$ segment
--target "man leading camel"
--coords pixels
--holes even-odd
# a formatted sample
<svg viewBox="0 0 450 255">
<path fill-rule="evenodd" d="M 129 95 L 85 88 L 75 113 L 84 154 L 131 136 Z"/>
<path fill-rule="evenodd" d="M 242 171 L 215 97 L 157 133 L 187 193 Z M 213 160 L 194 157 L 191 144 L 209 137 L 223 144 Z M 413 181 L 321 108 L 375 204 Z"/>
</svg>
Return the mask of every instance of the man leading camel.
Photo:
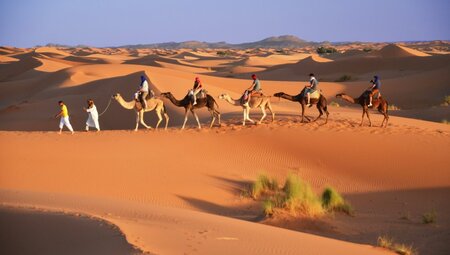
<svg viewBox="0 0 450 255">
<path fill-rule="evenodd" d="M 59 132 L 60 135 L 64 126 L 64 125 L 70 130 L 73 135 L 74 133 L 74 131 L 71 124 L 69 119 L 69 115 L 67 107 L 64 103 L 63 101 L 59 101 L 58 103 L 61 109 L 59 113 L 55 115 L 55 119 L 56 118 L 60 117 Z"/>
</svg>

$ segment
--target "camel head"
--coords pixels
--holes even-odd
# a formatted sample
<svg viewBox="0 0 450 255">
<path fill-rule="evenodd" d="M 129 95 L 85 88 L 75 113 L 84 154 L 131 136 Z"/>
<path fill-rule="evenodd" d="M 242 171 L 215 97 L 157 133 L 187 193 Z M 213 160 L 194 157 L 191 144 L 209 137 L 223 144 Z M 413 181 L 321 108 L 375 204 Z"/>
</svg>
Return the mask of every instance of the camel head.
<svg viewBox="0 0 450 255">
<path fill-rule="evenodd" d="M 122 96 L 118 93 L 117 93 L 113 95 L 112 96 L 113 99 L 116 99 Z"/>
<path fill-rule="evenodd" d="M 227 94 L 225 93 L 220 95 L 219 94 L 218 98 L 224 100 L 230 99 L 230 96 Z"/>
<path fill-rule="evenodd" d="M 336 94 L 336 98 L 343 98 L 341 97 L 346 94 L 342 93 L 338 93 L 340 94 Z"/>
<path fill-rule="evenodd" d="M 277 92 L 279 93 L 275 93 L 274 96 L 277 97 L 281 97 L 286 93 L 282 92 Z"/>
</svg>

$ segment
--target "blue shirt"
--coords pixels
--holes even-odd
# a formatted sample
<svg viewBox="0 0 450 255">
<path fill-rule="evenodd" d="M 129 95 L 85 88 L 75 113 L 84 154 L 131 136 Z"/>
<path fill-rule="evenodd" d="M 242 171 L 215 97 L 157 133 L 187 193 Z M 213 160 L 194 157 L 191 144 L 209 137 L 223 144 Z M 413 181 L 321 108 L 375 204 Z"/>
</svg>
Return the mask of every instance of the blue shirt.
<svg viewBox="0 0 450 255">
<path fill-rule="evenodd" d="M 372 83 L 375 85 L 374 89 L 380 89 L 381 84 L 380 80 L 377 80 Z"/>
</svg>

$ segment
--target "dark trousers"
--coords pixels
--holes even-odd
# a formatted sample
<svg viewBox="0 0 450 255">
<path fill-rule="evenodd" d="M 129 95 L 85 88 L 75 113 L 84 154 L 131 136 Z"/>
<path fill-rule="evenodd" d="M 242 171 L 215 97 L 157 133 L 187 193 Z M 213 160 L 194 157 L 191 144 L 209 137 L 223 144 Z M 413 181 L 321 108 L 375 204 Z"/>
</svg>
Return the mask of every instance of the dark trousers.
<svg viewBox="0 0 450 255">
<path fill-rule="evenodd" d="M 148 92 L 140 92 L 139 95 L 139 101 L 140 101 L 143 108 L 146 108 L 147 106 L 146 102 L 146 98 L 148 94 Z"/>
</svg>

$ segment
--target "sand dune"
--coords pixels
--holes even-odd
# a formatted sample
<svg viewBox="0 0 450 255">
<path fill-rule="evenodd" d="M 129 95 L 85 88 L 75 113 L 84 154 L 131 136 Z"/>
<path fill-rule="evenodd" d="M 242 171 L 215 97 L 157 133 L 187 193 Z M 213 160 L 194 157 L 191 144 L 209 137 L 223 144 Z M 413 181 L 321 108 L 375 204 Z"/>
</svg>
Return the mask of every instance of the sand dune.
<svg viewBox="0 0 450 255">
<path fill-rule="evenodd" d="M 393 58 L 412 57 L 424 57 L 429 56 L 431 55 L 416 50 L 395 44 L 389 44 L 380 50 L 373 53 L 370 55 L 386 58 Z"/>
<path fill-rule="evenodd" d="M 447 106 L 440 106 L 449 94 L 449 55 L 427 55 L 400 45 L 389 45 L 371 53 L 361 53 L 365 44 L 348 48 L 348 53 L 328 57 L 292 50 L 290 54 L 280 55 L 273 49 L 261 49 L 252 51 L 232 50 L 231 57 L 219 57 L 214 48 L 200 51 L 141 49 L 56 48 L 20 49 L 1 47 L 0 52 L 0 151 L 0 203 L 4 206 L 25 206 L 39 210 L 47 215 L 49 211 L 91 215 L 115 224 L 125 236 L 128 242 L 147 252 L 158 254 L 390 254 L 386 250 L 374 247 L 378 236 L 388 234 L 401 242 L 414 245 L 421 254 L 447 254 L 450 250 L 446 242 L 450 227 L 450 208 L 447 203 L 450 184 L 449 160 L 447 156 L 449 150 L 450 126 L 439 122 L 444 119 L 450 120 Z M 317 193 L 330 184 L 342 193 L 355 208 L 354 218 L 340 213 L 317 219 L 287 214 L 270 218 L 264 217 L 259 202 L 241 195 L 261 172 L 273 177 L 281 184 L 288 173 L 295 173 L 311 184 Z M 186 112 L 163 97 L 165 108 L 170 117 L 169 130 L 131 132 L 135 124 L 135 112 L 123 108 L 110 97 L 119 92 L 125 100 L 131 101 L 144 73 L 149 79 L 149 87 L 158 94 L 169 91 L 178 99 L 182 99 L 192 87 L 194 79 L 198 75 L 209 94 L 215 98 L 222 116 L 222 126 L 208 129 L 210 114 L 205 108 L 198 111 L 203 130 L 195 130 L 195 121 L 190 114 L 186 130 L 179 131 Z M 272 97 L 271 103 L 276 115 L 273 124 L 268 117 L 261 125 L 242 126 L 242 107 L 234 106 L 217 98 L 224 92 L 237 100 L 251 84 L 250 73 L 257 73 L 266 96 L 282 91 L 296 96 L 307 83 L 307 75 L 315 72 L 320 81 L 319 85 L 328 101 L 330 114 L 328 125 L 321 119 L 314 123 L 300 123 L 300 103 Z M 347 104 L 335 98 L 335 94 L 344 92 L 355 97 L 361 95 L 374 73 L 382 77 L 382 95 L 401 110 L 392 110 L 388 128 L 360 126 L 361 106 Z M 110 106 L 100 119 L 101 133 L 82 133 L 87 116 L 83 109 L 88 98 L 94 99 L 100 113 Z M 58 121 L 51 117 L 58 112 L 57 100 L 66 101 L 76 133 L 56 135 Z M 421 215 L 432 210 L 437 211 L 438 223 L 430 226 L 421 223 Z M 156 121 L 155 112 L 147 112 L 144 120 L 154 128 Z M 371 111 L 372 123 L 377 126 L 381 124 L 382 116 Z M 307 117 L 318 116 L 317 108 L 306 108 Z M 342 74 L 352 75 L 351 81 L 335 82 Z M 249 115 L 254 119 L 261 118 L 260 109 L 253 109 Z M 437 122 L 417 120 L 430 119 Z"/>
<path fill-rule="evenodd" d="M 36 51 L 33 52 L 44 54 L 50 54 L 54 56 L 56 55 L 65 56 L 69 56 L 70 54 L 64 51 L 60 50 L 56 48 L 50 47 L 40 47 L 34 50 Z"/>
</svg>

